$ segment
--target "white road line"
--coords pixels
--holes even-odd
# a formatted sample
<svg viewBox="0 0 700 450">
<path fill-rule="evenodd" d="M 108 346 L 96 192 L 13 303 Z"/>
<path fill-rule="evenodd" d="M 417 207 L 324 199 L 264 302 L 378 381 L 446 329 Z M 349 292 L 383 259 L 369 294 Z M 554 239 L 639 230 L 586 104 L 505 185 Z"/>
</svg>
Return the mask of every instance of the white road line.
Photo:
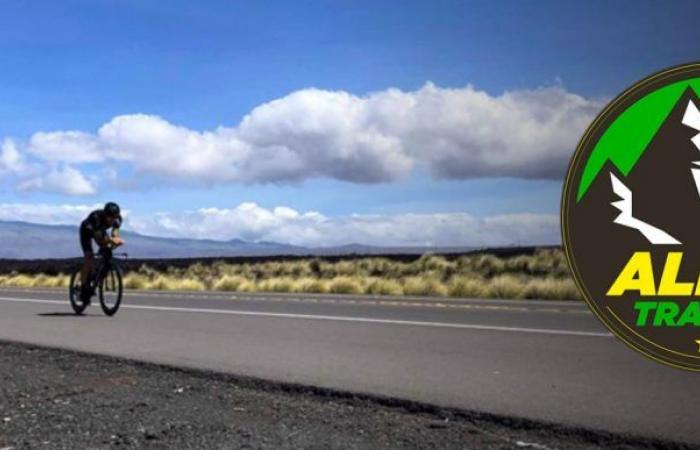
<svg viewBox="0 0 700 450">
<path fill-rule="evenodd" d="M 295 298 L 295 294 L 283 293 L 274 293 L 272 297 L 261 295 L 250 295 L 240 292 L 236 295 L 234 291 L 229 292 L 223 291 L 158 291 L 128 289 L 124 295 L 128 297 L 171 297 L 180 298 L 190 296 L 194 298 L 243 300 L 305 301 L 305 299 Z M 468 304 L 477 303 L 490 303 L 496 305 L 501 304 L 512 305 L 516 307 L 530 306 L 579 308 L 589 311 L 585 302 L 570 300 L 540 300 L 530 299 L 524 300 L 501 299 L 491 298 L 487 299 L 473 298 L 455 298 L 447 300 L 451 303 L 464 303 Z M 328 294 L 306 293 L 304 298 L 335 299 L 348 302 L 355 301 L 384 301 L 382 296 L 367 295 L 359 297 L 347 294 Z M 47 289 L 43 288 L 23 288 L 2 286 L 0 292 L 8 293 L 18 292 L 27 293 L 42 293 L 53 294 L 65 292 L 64 288 Z M 440 297 L 394 296 L 385 300 L 391 302 L 411 302 L 415 301 L 429 303 L 440 302 Z"/>
<path fill-rule="evenodd" d="M 142 305 L 121 305 L 125 309 L 133 309 L 176 312 L 218 314 L 261 317 L 335 321 L 417 326 L 445 328 L 514 332 L 559 335 L 599 337 L 612 337 L 611 333 L 549 329 L 495 326 L 441 322 L 428 322 L 401 320 L 352 317 L 281 313 L 261 312 L 199 308 L 173 307 Z M 66 301 L 4 297 L 0 297 L 0 301 L 33 303 L 56 304 L 66 305 Z"/>
<path fill-rule="evenodd" d="M 125 298 L 171 298 L 175 299 L 194 298 L 205 300 L 216 300 L 270 302 L 282 303 L 287 302 L 297 302 L 315 304 L 333 304 L 348 305 L 405 307 L 418 308 L 441 308 L 489 310 L 511 312 L 515 311 L 519 312 L 571 314 L 590 314 L 590 310 L 584 305 L 578 305 L 578 309 L 563 308 L 541 307 L 535 304 L 522 305 L 524 300 L 511 301 L 514 306 L 504 306 L 481 304 L 485 301 L 477 299 L 473 300 L 461 299 L 445 303 L 434 299 L 424 299 L 422 302 L 414 299 L 373 300 L 371 296 L 364 300 L 358 300 L 308 297 L 300 299 L 283 295 L 276 297 L 255 296 L 217 295 L 178 293 L 130 292 L 125 293 Z M 17 292 L 30 293 L 34 292 L 55 294 L 60 291 L 40 290 L 33 288 L 16 290 L 6 289 L 0 289 L 0 293 L 10 293 Z M 499 299 L 488 299 L 486 303 L 496 303 Z M 547 301 L 550 305 L 553 301 Z M 565 305 L 568 307 L 577 305 Z"/>
</svg>

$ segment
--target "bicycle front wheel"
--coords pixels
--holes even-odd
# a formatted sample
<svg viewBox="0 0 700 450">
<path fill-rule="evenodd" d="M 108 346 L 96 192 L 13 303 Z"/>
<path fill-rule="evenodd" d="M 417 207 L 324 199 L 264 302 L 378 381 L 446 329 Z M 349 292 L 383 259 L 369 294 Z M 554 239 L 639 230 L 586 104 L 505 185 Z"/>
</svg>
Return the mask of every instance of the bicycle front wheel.
<svg viewBox="0 0 700 450">
<path fill-rule="evenodd" d="M 103 274 L 99 283 L 99 294 L 100 302 L 103 312 L 108 316 L 113 316 L 119 308 L 122 299 L 123 291 L 122 274 L 120 268 L 115 265 L 111 265 Z"/>
<path fill-rule="evenodd" d="M 71 276 L 69 286 L 69 295 L 70 303 L 76 315 L 81 315 L 87 306 L 87 304 L 81 299 L 81 270 L 79 267 Z"/>
</svg>

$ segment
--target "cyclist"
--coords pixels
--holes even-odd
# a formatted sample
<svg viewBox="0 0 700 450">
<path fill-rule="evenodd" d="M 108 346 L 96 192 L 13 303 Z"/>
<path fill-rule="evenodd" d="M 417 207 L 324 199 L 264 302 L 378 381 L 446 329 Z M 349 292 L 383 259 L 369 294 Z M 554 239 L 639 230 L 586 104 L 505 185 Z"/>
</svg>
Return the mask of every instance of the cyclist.
<svg viewBox="0 0 700 450">
<path fill-rule="evenodd" d="M 88 278 L 94 267 L 94 256 L 92 244 L 93 238 L 99 247 L 110 246 L 118 246 L 124 244 L 124 240 L 120 236 L 119 231 L 122 221 L 120 208 L 115 202 L 107 202 L 103 209 L 91 212 L 85 220 L 83 220 L 80 226 L 80 242 L 84 256 L 84 262 L 81 274 L 81 300 L 88 304 L 93 294 L 88 287 Z M 111 228 L 111 236 L 107 236 L 107 230 Z"/>
</svg>

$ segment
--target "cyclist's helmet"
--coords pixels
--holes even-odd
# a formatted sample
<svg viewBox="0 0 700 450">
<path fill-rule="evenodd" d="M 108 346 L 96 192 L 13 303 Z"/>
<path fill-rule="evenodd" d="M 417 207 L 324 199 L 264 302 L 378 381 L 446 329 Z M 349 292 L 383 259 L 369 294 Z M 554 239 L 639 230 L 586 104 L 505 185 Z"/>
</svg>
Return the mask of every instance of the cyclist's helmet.
<svg viewBox="0 0 700 450">
<path fill-rule="evenodd" d="M 120 209 L 119 205 L 113 202 L 109 202 L 105 204 L 104 208 L 104 212 L 107 216 L 114 217 L 119 217 L 120 215 Z"/>
</svg>

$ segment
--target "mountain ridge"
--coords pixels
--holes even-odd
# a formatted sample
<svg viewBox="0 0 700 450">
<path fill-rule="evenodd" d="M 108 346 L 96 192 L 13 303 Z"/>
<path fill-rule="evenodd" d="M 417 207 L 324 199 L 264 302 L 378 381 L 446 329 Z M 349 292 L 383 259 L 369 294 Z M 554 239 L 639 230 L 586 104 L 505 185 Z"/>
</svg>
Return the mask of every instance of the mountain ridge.
<svg viewBox="0 0 700 450">
<path fill-rule="evenodd" d="M 123 231 L 122 234 L 127 242 L 123 249 L 132 257 L 148 259 L 253 256 L 298 255 L 320 256 L 329 255 L 347 255 L 360 253 L 375 254 L 418 254 L 428 252 L 444 253 L 476 250 L 475 246 L 449 246 L 444 247 L 404 246 L 386 247 L 352 243 L 346 245 L 322 247 L 307 247 L 269 241 L 251 242 L 236 238 L 223 241 L 209 239 L 175 238 L 143 235 L 132 231 Z M 82 255 L 79 244 L 78 225 L 52 225 L 18 221 L 0 221 L 0 259 L 57 259 L 78 257 Z"/>
</svg>

